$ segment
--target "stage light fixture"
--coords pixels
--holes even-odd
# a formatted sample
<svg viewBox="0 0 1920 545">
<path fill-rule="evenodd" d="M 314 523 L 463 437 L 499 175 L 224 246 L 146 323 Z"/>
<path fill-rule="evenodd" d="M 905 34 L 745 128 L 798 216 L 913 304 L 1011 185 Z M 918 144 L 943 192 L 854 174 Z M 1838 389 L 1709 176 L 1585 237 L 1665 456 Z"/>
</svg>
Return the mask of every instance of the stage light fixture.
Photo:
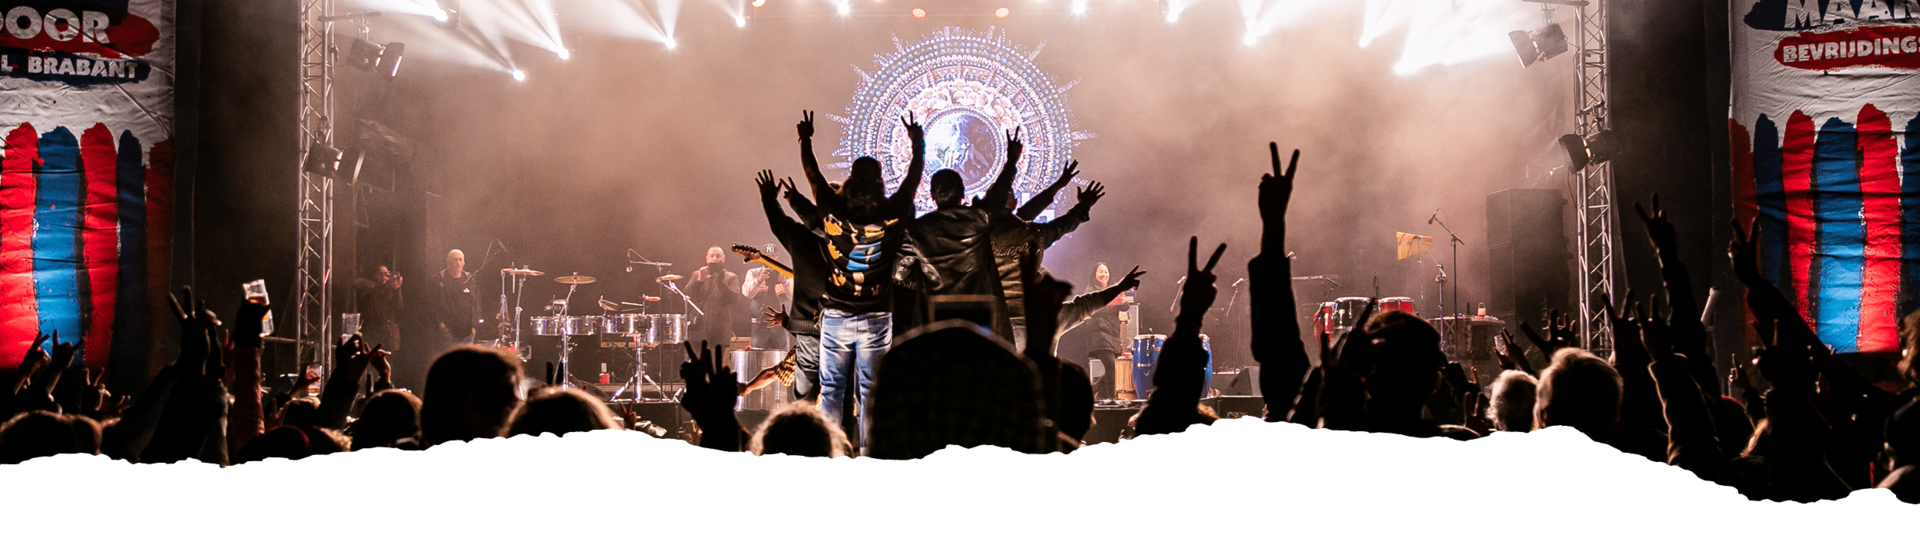
<svg viewBox="0 0 1920 545">
<path fill-rule="evenodd" d="M 1566 35 L 1559 23 L 1552 23 L 1534 32 L 1513 31 L 1508 34 L 1524 67 L 1555 57 L 1566 52 L 1569 47 Z"/>
<path fill-rule="evenodd" d="M 389 77 L 395 76 L 405 49 L 405 43 L 395 42 L 384 45 L 376 44 L 363 39 L 355 39 L 344 62 L 348 67 L 368 71 L 372 73 Z"/>
<path fill-rule="evenodd" d="M 753 0 L 751 5 L 756 8 L 762 7 L 766 4 L 766 0 Z"/>
<path fill-rule="evenodd" d="M 1569 160 L 1568 166 L 1573 170 L 1577 171 L 1589 166 L 1606 162 L 1616 155 L 1618 147 L 1611 129 L 1603 129 L 1591 137 L 1583 138 L 1578 135 L 1569 134 L 1559 137 L 1559 144 L 1566 150 Z"/>
<path fill-rule="evenodd" d="M 746 27 L 747 19 L 743 16 L 736 16 L 734 20 L 737 27 L 742 28 Z"/>
<path fill-rule="evenodd" d="M 1071 13 L 1074 15 L 1085 15 L 1087 7 L 1087 0 L 1074 0 L 1071 5 Z"/>
<path fill-rule="evenodd" d="M 672 38 L 668 38 L 664 44 L 667 49 L 677 49 L 677 40 Z"/>
<path fill-rule="evenodd" d="M 850 0 L 841 0 L 837 7 L 837 11 L 839 15 L 844 16 L 850 15 Z"/>
<path fill-rule="evenodd" d="M 924 19 L 927 15 L 926 11 L 922 9 L 918 8 L 913 8 L 911 12 L 912 17 L 916 19 Z"/>
<path fill-rule="evenodd" d="M 562 60 L 566 60 L 570 59 L 571 55 L 569 50 L 563 47 L 557 53 L 558 57 Z"/>
<path fill-rule="evenodd" d="M 306 158 L 303 162 L 303 171 L 308 173 L 331 178 L 337 173 L 344 152 L 319 141 L 315 141 L 311 144 Z"/>
<path fill-rule="evenodd" d="M 1010 14 L 1010 9 L 1003 7 L 995 10 L 995 16 L 998 18 L 1007 18 Z"/>
<path fill-rule="evenodd" d="M 510 73 L 512 77 L 515 81 L 525 81 L 527 75 L 521 70 L 517 69 L 513 69 Z"/>
</svg>

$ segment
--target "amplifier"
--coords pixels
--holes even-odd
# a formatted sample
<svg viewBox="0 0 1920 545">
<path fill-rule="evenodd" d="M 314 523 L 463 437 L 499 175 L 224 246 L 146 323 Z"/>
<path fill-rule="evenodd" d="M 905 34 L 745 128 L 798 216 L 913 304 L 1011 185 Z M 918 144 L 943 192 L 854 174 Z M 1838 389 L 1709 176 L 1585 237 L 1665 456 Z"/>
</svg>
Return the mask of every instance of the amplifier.
<svg viewBox="0 0 1920 545">
<path fill-rule="evenodd" d="M 1127 425 L 1128 420 L 1138 413 L 1140 408 L 1136 406 L 1119 407 L 1105 406 L 1096 406 L 1094 412 L 1094 420 L 1087 434 L 1083 439 L 1083 443 L 1087 444 L 1104 443 L 1115 443 L 1133 431 Z"/>
</svg>

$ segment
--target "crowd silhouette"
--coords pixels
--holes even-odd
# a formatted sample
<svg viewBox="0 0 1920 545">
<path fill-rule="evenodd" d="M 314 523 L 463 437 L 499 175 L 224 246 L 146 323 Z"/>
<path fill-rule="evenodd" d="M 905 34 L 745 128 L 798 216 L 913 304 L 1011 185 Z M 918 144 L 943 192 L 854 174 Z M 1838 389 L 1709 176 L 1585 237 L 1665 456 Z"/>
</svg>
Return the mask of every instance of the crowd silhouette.
<svg viewBox="0 0 1920 545">
<path fill-rule="evenodd" d="M 1758 226 L 1737 230 L 1727 261 L 1742 285 L 1753 322 L 1720 326 L 1752 328 L 1756 358 L 1724 378 L 1714 369 L 1711 344 L 1665 209 L 1634 205 L 1659 259 L 1663 283 L 1646 299 L 1629 292 L 1608 311 L 1614 335 L 1610 359 L 1580 349 L 1570 320 L 1556 317 L 1539 330 L 1520 323 L 1524 344 L 1505 331 L 1500 374 L 1487 395 L 1442 351 L 1440 332 L 1416 315 L 1367 307 L 1350 333 L 1310 339 L 1300 330 L 1287 255 L 1288 215 L 1300 153 L 1284 161 L 1277 143 L 1255 190 L 1263 228 L 1257 254 L 1248 262 L 1252 349 L 1267 421 L 1329 429 L 1462 439 L 1564 426 L 1627 454 L 1672 465 L 1756 499 L 1804 501 L 1840 498 L 1859 488 L 1888 488 L 1903 501 L 1920 504 L 1920 430 L 1913 360 L 1920 337 L 1920 312 L 1904 320 L 1901 389 L 1871 383 L 1829 352 L 1792 303 L 1758 271 Z M 1040 267 L 1045 248 L 1085 221 L 1104 192 L 1096 183 L 1080 192 L 1077 204 L 1052 222 L 1034 221 L 1078 172 L 1070 161 L 1055 184 L 1021 206 L 1011 187 L 1021 148 L 1017 132 L 1008 135 L 1009 161 L 982 199 L 965 205 L 960 174 L 945 169 L 930 176 L 936 210 L 916 219 L 911 204 L 923 170 L 924 138 L 915 119 L 902 119 L 916 154 L 899 191 L 887 196 L 877 160 L 860 158 L 843 184 L 828 183 L 811 155 L 811 114 L 798 126 L 810 198 L 766 170 L 755 179 L 774 235 L 794 260 L 793 309 L 767 309 L 768 323 L 792 334 L 797 369 L 792 402 L 749 430 L 735 415 L 743 388 L 718 347 L 687 342 L 680 404 L 696 424 L 701 448 L 766 455 L 915 459 L 949 446 L 996 446 L 1030 454 L 1080 449 L 1093 423 L 1095 396 L 1087 368 L 1055 356 L 1056 339 L 1139 282 L 1138 268 L 1104 289 L 1081 294 Z M 378 448 L 411 450 L 476 439 L 646 427 L 631 410 L 561 384 L 548 363 L 547 386 L 527 391 L 523 363 L 507 352 L 471 345 L 455 347 L 433 361 L 419 395 L 394 388 L 384 346 L 353 336 L 334 347 L 331 373 L 276 385 L 262 378 L 260 328 L 269 306 L 243 302 L 228 327 L 187 289 L 172 304 L 180 339 L 178 356 L 135 395 L 118 395 L 74 359 L 81 347 L 52 332 L 36 340 L 0 393 L 0 464 L 66 453 L 94 454 L 138 463 L 201 462 L 223 465 Z M 1192 238 L 1174 328 L 1162 347 L 1146 403 L 1130 421 L 1135 435 L 1176 433 L 1216 420 L 1201 402 L 1210 358 L 1201 338 L 1226 244 L 1203 253 L 1198 237 Z M 981 319 L 940 319 L 941 296 L 988 302 Z M 1729 380 L 1736 396 L 1717 395 Z"/>
</svg>

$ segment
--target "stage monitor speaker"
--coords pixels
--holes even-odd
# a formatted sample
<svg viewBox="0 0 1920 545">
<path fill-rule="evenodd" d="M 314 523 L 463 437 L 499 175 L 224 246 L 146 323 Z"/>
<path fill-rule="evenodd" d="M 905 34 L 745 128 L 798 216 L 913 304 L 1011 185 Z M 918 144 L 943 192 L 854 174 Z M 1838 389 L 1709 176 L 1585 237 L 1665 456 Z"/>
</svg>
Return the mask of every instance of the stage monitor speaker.
<svg viewBox="0 0 1920 545">
<path fill-rule="evenodd" d="M 1120 441 L 1130 430 L 1127 425 L 1129 419 L 1140 411 L 1140 407 L 1096 407 L 1094 413 L 1094 421 L 1087 434 L 1083 439 L 1083 444 L 1112 443 Z"/>
<path fill-rule="evenodd" d="M 1550 311 L 1577 312 L 1574 276 L 1576 270 L 1565 220 L 1568 203 L 1561 191 L 1552 189 L 1507 189 L 1486 196 L 1490 295 L 1486 301 L 1488 313 L 1513 327 L 1523 320 L 1539 328 Z M 1471 304 L 1457 304 L 1448 311 L 1472 314 L 1478 309 Z"/>
</svg>

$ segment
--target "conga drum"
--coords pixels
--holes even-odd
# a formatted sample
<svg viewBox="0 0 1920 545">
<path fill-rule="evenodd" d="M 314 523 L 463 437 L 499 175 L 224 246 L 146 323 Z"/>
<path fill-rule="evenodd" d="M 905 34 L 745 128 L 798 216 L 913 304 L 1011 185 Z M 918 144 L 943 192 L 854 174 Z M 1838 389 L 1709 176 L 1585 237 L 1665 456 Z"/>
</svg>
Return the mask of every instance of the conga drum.
<svg viewBox="0 0 1920 545">
<path fill-rule="evenodd" d="M 1138 399 L 1134 386 L 1133 358 L 1129 355 L 1123 355 L 1115 359 L 1114 384 L 1116 390 L 1113 394 L 1115 399 L 1126 400 L 1133 400 Z"/>
</svg>

